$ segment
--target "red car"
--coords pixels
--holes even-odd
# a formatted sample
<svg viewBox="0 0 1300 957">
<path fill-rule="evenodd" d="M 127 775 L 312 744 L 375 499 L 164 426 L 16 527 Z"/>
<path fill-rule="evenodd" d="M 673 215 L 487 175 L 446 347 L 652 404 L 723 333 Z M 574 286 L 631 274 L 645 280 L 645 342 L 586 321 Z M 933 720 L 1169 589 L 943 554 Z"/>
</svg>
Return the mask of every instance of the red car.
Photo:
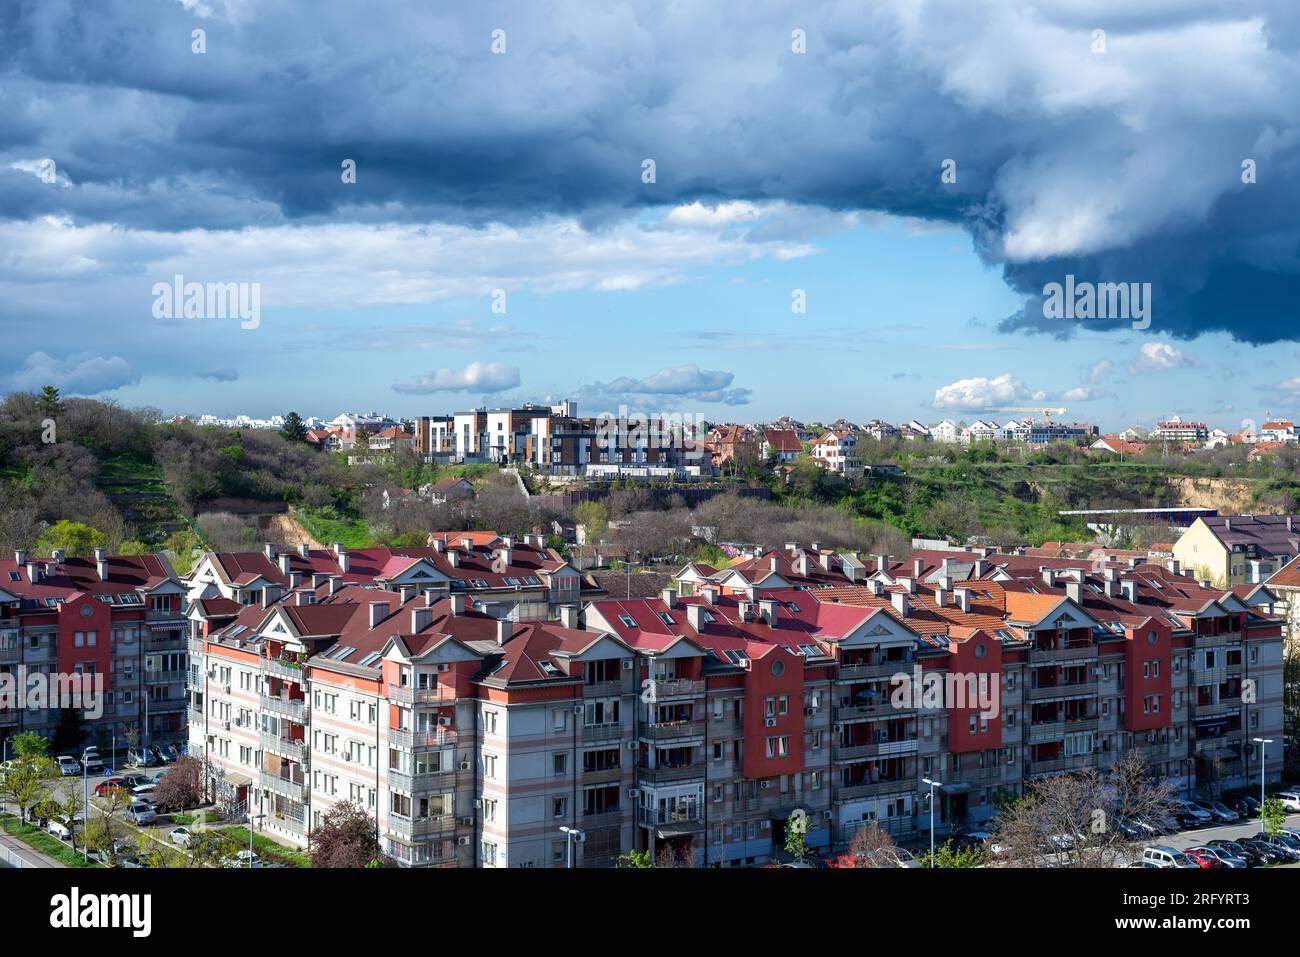
<svg viewBox="0 0 1300 957">
<path fill-rule="evenodd" d="M 1211 855 L 1206 853 L 1202 850 L 1188 850 L 1183 852 L 1188 857 L 1201 867 L 1207 869 L 1229 867 L 1226 863 Z"/>
<path fill-rule="evenodd" d="M 96 796 L 103 797 L 107 795 L 112 789 L 121 789 L 126 790 L 124 786 L 124 779 L 120 777 L 112 777 L 107 779 L 95 787 L 94 791 Z"/>
</svg>

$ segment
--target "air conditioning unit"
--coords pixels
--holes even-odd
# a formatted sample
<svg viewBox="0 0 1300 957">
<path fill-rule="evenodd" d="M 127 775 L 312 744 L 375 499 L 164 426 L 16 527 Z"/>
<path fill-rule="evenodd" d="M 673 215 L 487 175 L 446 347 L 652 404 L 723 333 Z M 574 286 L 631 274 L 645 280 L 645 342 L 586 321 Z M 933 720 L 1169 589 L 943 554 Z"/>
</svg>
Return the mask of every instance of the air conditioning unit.
<svg viewBox="0 0 1300 957">
<path fill-rule="evenodd" d="M 463 761 L 459 763 L 459 769 L 462 771 L 467 771 L 471 770 L 471 762 L 467 761 Z"/>
<path fill-rule="evenodd" d="M 838 734 L 842 733 L 842 724 L 837 723 L 833 725 L 833 733 L 838 735 Z"/>
<path fill-rule="evenodd" d="M 227 694 L 231 694 L 231 685 L 227 683 L 222 685 L 222 689 L 223 693 Z"/>
<path fill-rule="evenodd" d="M 811 716 L 815 715 L 817 710 L 815 707 L 809 706 L 810 707 L 805 707 L 804 712 L 805 716 Z"/>
<path fill-rule="evenodd" d="M 833 821 L 834 817 L 834 812 L 830 810 L 823 811 L 823 819 L 827 821 Z"/>
<path fill-rule="evenodd" d="M 228 719 L 223 722 L 223 729 L 229 731 L 231 728 L 231 723 Z"/>
<path fill-rule="evenodd" d="M 627 797 L 631 799 L 635 799 L 639 797 L 639 789 L 635 788 L 629 788 L 627 791 Z"/>
<path fill-rule="evenodd" d="M 450 665 L 447 663 L 439 663 L 437 666 L 437 671 L 440 673 L 445 673 L 450 671 Z"/>
<path fill-rule="evenodd" d="M 457 838 L 457 842 L 458 846 L 469 846 L 471 841 L 470 837 L 466 836 L 462 836 Z"/>
<path fill-rule="evenodd" d="M 441 716 L 437 718 L 437 723 L 439 727 L 447 727 L 451 726 L 452 722 L 451 718 L 445 716 Z"/>
<path fill-rule="evenodd" d="M 777 722 L 776 717 L 769 717 L 765 718 L 765 727 L 770 728 L 776 727 Z"/>
<path fill-rule="evenodd" d="M 626 671 L 634 670 L 635 665 L 634 660 L 629 658 L 622 661 L 622 669 Z"/>
<path fill-rule="evenodd" d="M 770 829 L 770 821 L 764 820 L 759 822 L 759 831 L 766 831 Z"/>
<path fill-rule="evenodd" d="M 474 799 L 473 806 L 477 809 L 481 809 L 483 804 L 482 799 Z"/>
<path fill-rule="evenodd" d="M 573 711 L 574 715 L 581 715 L 585 712 L 583 706 L 579 704 L 574 706 Z"/>
<path fill-rule="evenodd" d="M 760 783 L 760 790 L 766 790 L 770 788 L 771 784 L 770 780 L 762 780 Z"/>
<path fill-rule="evenodd" d="M 628 741 L 626 745 L 627 750 L 632 751 L 638 750 L 638 742 L 634 741 Z"/>
</svg>

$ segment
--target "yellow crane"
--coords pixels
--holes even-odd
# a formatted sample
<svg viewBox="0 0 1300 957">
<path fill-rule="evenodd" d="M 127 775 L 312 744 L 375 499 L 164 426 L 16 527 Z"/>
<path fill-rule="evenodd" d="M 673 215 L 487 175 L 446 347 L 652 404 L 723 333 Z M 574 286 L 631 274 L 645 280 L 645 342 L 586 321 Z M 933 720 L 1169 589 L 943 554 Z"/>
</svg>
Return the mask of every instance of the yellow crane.
<svg viewBox="0 0 1300 957">
<path fill-rule="evenodd" d="M 1033 413 L 1042 414 L 1049 422 L 1053 414 L 1061 415 L 1067 412 L 1067 408 L 1061 407 L 996 407 L 985 411 L 1000 412 Z"/>
</svg>

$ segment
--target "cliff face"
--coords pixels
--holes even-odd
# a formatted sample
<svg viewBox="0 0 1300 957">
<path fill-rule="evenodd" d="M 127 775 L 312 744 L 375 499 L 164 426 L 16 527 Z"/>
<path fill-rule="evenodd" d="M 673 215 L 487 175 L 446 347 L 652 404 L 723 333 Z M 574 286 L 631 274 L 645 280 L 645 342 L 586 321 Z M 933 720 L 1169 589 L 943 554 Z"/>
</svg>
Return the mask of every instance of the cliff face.
<svg viewBox="0 0 1300 957">
<path fill-rule="evenodd" d="M 1173 478 L 1168 481 L 1177 493 L 1181 504 L 1188 507 L 1211 508 L 1225 515 L 1262 513 L 1266 511 L 1254 498 L 1254 484 L 1248 480 L 1213 478 Z"/>
</svg>

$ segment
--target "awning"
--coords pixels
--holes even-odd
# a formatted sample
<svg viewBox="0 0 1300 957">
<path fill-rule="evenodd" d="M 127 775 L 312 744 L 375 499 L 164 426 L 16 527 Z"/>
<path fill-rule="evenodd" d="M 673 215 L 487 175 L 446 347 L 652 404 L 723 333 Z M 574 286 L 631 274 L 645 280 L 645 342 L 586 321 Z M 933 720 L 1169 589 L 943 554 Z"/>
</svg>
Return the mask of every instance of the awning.
<svg viewBox="0 0 1300 957">
<path fill-rule="evenodd" d="M 942 793 L 950 795 L 955 795 L 967 793 L 971 791 L 973 786 L 970 782 L 956 782 L 954 783 L 941 785 L 938 790 Z"/>
<path fill-rule="evenodd" d="M 224 777 L 224 783 L 236 787 L 243 787 L 250 786 L 253 782 L 250 777 L 239 773 L 229 772 Z"/>
</svg>

